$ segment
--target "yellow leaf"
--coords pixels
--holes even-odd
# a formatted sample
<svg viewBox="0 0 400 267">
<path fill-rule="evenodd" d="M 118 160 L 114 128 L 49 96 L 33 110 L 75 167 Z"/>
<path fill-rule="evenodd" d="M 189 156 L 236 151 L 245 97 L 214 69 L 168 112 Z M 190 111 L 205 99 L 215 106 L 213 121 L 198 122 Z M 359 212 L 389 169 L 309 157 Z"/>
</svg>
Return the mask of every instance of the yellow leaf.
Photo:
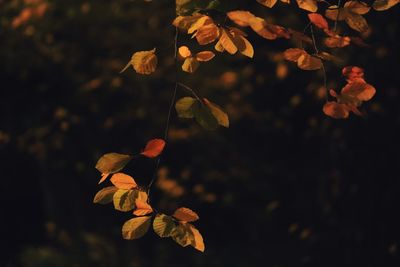
<svg viewBox="0 0 400 267">
<path fill-rule="evenodd" d="M 197 21 L 192 24 L 190 28 L 189 28 L 187 33 L 190 34 L 191 34 L 198 30 L 205 25 L 211 23 L 213 23 L 211 18 L 207 16 L 201 16 Z"/>
<path fill-rule="evenodd" d="M 250 19 L 250 25 L 254 32 L 255 32 L 262 37 L 269 40 L 275 40 L 277 37 L 278 39 L 278 34 L 275 32 L 271 31 L 271 28 L 269 28 L 267 23 L 264 19 L 257 17 Z"/>
<path fill-rule="evenodd" d="M 130 176 L 126 174 L 122 173 L 114 173 L 111 178 L 111 182 L 119 189 L 132 189 L 136 187 L 137 187 L 137 185 L 134 179 Z"/>
<path fill-rule="evenodd" d="M 100 190 L 95 196 L 93 202 L 93 203 L 106 204 L 110 203 L 113 201 L 113 197 L 114 193 L 118 190 L 115 186 L 110 186 Z"/>
<path fill-rule="evenodd" d="M 231 54 L 235 54 L 238 50 L 235 44 L 234 44 L 232 35 L 224 29 L 220 30 L 222 31 L 221 35 L 220 40 L 219 40 L 222 46 L 227 52 Z"/>
<path fill-rule="evenodd" d="M 139 217 L 131 219 L 125 222 L 122 228 L 122 234 L 124 239 L 130 240 L 137 239 L 143 236 L 148 231 L 151 221 L 151 217 L 150 216 L 147 216 L 143 217 Z"/>
<path fill-rule="evenodd" d="M 129 211 L 135 208 L 135 200 L 137 196 L 137 190 L 130 190 L 118 189 L 113 196 L 113 200 L 114 208 L 117 210 L 125 212 Z"/>
<path fill-rule="evenodd" d="M 213 57 L 214 59 L 215 54 L 211 51 L 204 51 L 197 53 L 195 56 L 196 60 L 200 62 L 205 62 L 211 60 Z"/>
<path fill-rule="evenodd" d="M 183 118 L 192 118 L 194 117 L 192 107 L 193 103 L 197 102 L 195 101 L 197 100 L 191 97 L 183 97 L 176 102 L 175 107 L 176 110 L 178 114 L 178 117 Z"/>
<path fill-rule="evenodd" d="M 322 63 L 321 59 L 318 58 L 310 55 L 308 54 L 302 54 L 298 59 L 297 64 L 300 69 L 307 70 L 317 70 L 322 68 Z"/>
<path fill-rule="evenodd" d="M 187 31 L 192 25 L 194 23 L 198 20 L 205 15 L 199 14 L 198 13 L 191 16 L 179 16 L 175 18 L 172 24 L 176 27 L 183 29 Z"/>
<path fill-rule="evenodd" d="M 221 52 L 221 53 L 224 52 L 225 49 L 224 48 L 220 40 L 215 44 L 215 45 L 214 47 L 216 51 Z"/>
<path fill-rule="evenodd" d="M 227 13 L 227 15 L 231 21 L 232 20 L 235 23 L 240 26 L 245 27 L 250 25 L 249 20 L 250 22 L 250 19 L 255 17 L 251 12 L 247 11 L 238 10 L 236 11 L 232 11 Z"/>
<path fill-rule="evenodd" d="M 221 126 L 228 128 L 229 126 L 229 119 L 227 114 L 217 105 L 204 98 L 203 100 L 206 106 L 207 106 L 210 108 L 211 112 Z"/>
<path fill-rule="evenodd" d="M 317 1 L 318 0 L 296 0 L 299 7 L 302 9 L 312 12 L 316 12 L 318 10 Z"/>
<path fill-rule="evenodd" d="M 182 207 L 178 209 L 177 209 L 172 216 L 176 218 L 178 220 L 186 222 L 191 222 L 195 221 L 199 219 L 199 217 L 195 212 L 188 208 Z"/>
<path fill-rule="evenodd" d="M 180 56 L 183 58 L 191 57 L 192 54 L 191 53 L 190 49 L 186 46 L 181 46 L 178 51 Z"/>
<path fill-rule="evenodd" d="M 194 73 L 197 69 L 199 67 L 199 63 L 197 59 L 192 57 L 188 57 L 190 58 L 186 58 L 182 66 L 182 70 L 189 73 Z"/>
<path fill-rule="evenodd" d="M 117 153 L 106 153 L 108 154 L 103 155 L 98 161 L 95 168 L 101 172 L 103 177 L 102 178 L 99 183 L 100 183 L 105 180 L 108 174 L 114 173 L 119 171 L 123 169 L 126 165 L 132 158 L 130 155 L 126 155 Z"/>
<path fill-rule="evenodd" d="M 121 72 L 121 73 L 125 71 L 130 65 L 132 65 L 136 72 L 140 74 L 146 74 L 146 75 L 150 74 L 154 72 L 157 66 L 157 57 L 155 54 L 156 49 L 152 49 L 154 50 L 146 51 L 141 51 L 134 53 L 130 61 Z"/>
<path fill-rule="evenodd" d="M 257 0 L 257 2 L 267 7 L 271 8 L 276 4 L 277 0 Z"/>
<path fill-rule="evenodd" d="M 163 238 L 166 237 L 170 237 L 175 227 L 176 226 L 174 221 L 171 216 L 168 216 L 164 214 L 157 214 L 153 222 L 153 229 L 157 235 Z"/>
<path fill-rule="evenodd" d="M 252 45 L 244 36 L 238 35 L 234 37 L 234 42 L 238 49 L 241 54 L 248 57 L 253 58 L 254 54 L 254 50 Z"/>
</svg>

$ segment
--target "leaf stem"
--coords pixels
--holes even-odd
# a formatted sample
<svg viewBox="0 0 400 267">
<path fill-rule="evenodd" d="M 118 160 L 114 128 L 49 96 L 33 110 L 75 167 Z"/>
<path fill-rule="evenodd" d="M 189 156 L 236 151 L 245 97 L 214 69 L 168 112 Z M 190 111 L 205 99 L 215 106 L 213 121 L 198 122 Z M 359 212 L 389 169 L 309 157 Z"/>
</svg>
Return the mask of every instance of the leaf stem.
<svg viewBox="0 0 400 267">
<path fill-rule="evenodd" d="M 193 89 L 186 85 L 182 83 L 178 82 L 177 84 L 183 88 L 191 92 L 196 99 L 202 103 L 202 102 L 201 98 L 197 95 Z"/>
</svg>

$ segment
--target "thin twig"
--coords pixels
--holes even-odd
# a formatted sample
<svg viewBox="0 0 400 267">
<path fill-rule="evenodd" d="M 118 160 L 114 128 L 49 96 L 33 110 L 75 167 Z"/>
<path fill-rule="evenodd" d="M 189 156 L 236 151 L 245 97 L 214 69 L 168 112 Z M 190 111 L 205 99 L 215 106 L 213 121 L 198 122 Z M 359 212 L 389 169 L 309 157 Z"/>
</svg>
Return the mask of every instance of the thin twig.
<svg viewBox="0 0 400 267">
<path fill-rule="evenodd" d="M 186 85 L 182 83 L 178 82 L 177 84 L 187 90 L 191 92 L 196 99 L 202 103 L 201 98 L 197 95 L 193 89 Z"/>
<path fill-rule="evenodd" d="M 338 5 L 338 11 L 334 25 L 334 30 L 336 33 L 339 18 L 340 14 L 340 10 L 341 0 L 338 0 L 337 7 Z"/>
<path fill-rule="evenodd" d="M 319 60 L 321 60 L 323 77 L 324 83 L 324 87 L 326 91 L 325 96 L 325 100 L 328 101 L 328 95 L 327 80 L 327 76 L 326 71 L 323 60 L 321 59 Z M 317 46 L 314 32 L 313 27 L 313 26 L 310 27 L 311 31 L 311 34 L 313 45 L 316 55 L 320 54 L 319 53 L 319 50 Z"/>
<path fill-rule="evenodd" d="M 168 135 L 171 117 L 172 111 L 174 104 L 177 92 L 178 84 L 178 75 L 177 64 L 178 42 L 178 37 L 179 31 L 177 27 L 175 27 L 174 46 L 174 51 L 175 73 L 175 83 L 174 88 L 169 107 L 166 123 L 164 134 L 164 139 L 167 143 L 168 139 Z M 161 159 L 161 156 L 159 156 L 156 161 L 154 172 L 152 178 L 147 187 L 148 202 L 149 200 L 150 202 L 150 195 L 152 186 L 156 180 L 159 167 Z"/>
</svg>

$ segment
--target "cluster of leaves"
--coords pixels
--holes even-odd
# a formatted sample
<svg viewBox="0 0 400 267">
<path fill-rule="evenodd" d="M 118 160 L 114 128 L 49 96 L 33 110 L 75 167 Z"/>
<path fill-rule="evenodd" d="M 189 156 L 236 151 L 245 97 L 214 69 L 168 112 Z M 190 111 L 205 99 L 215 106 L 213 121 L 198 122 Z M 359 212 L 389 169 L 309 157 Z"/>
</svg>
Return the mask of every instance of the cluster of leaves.
<svg viewBox="0 0 400 267">
<path fill-rule="evenodd" d="M 193 211 L 184 207 L 177 209 L 171 217 L 162 213 L 155 212 L 151 205 L 146 188 L 138 186 L 134 178 L 127 174 L 120 172 L 131 160 L 138 156 L 143 156 L 149 158 L 155 158 L 159 156 L 165 147 L 165 141 L 161 139 L 153 139 L 148 142 L 143 151 L 139 155 L 135 156 L 116 153 L 109 153 L 102 156 L 98 161 L 95 168 L 100 171 L 102 176 L 98 184 L 103 183 L 108 177 L 113 185 L 101 189 L 95 196 L 93 202 L 100 204 L 106 204 L 113 203 L 115 209 L 122 212 L 131 212 L 135 217 L 125 222 L 122 228 L 122 234 L 123 238 L 128 240 L 137 239 L 145 235 L 149 228 L 153 218 L 153 228 L 156 234 L 162 237 L 170 237 L 179 244 L 184 247 L 190 245 L 196 249 L 203 252 L 205 248 L 202 236 L 195 226 L 189 223 L 199 219 L 199 216 Z"/>
<path fill-rule="evenodd" d="M 213 45 L 215 51 L 221 53 L 226 52 L 232 55 L 239 53 L 249 58 L 254 58 L 254 49 L 245 31 L 239 28 L 250 28 L 258 35 L 267 40 L 275 40 L 279 38 L 299 40 L 301 46 L 288 49 L 282 53 L 285 59 L 296 63 L 301 70 L 320 70 L 324 71 L 326 89 L 326 74 L 324 62 L 334 61 L 339 62 L 339 58 L 328 52 L 319 50 L 314 31 L 314 27 L 320 30 L 326 35 L 321 42 L 328 48 L 341 48 L 352 44 L 366 46 L 361 36 L 342 36 L 337 28 L 338 22 L 343 21 L 353 30 L 363 34 L 368 31 L 368 23 L 363 16 L 370 11 L 371 7 L 361 1 L 346 1 L 343 6 L 330 5 L 327 1 L 311 0 L 296 0 L 298 7 L 307 11 L 310 22 L 302 32 L 271 23 L 246 10 L 235 10 L 224 13 L 219 10 L 215 13 L 211 12 L 221 4 L 218 0 L 208 1 L 176 0 L 176 10 L 177 16 L 172 23 L 176 28 L 195 39 L 199 46 Z M 189 223 L 198 220 L 198 214 L 187 208 L 179 208 L 170 216 L 154 211 L 150 204 L 148 193 L 139 187 L 131 176 L 119 172 L 134 156 L 111 153 L 102 156 L 95 167 L 102 173 L 101 183 L 111 175 L 110 181 L 115 185 L 102 189 L 95 197 L 94 202 L 104 204 L 113 202 L 116 210 L 127 212 L 131 210 L 136 217 L 126 221 L 121 230 L 125 239 L 134 239 L 142 237 L 148 230 L 154 216 L 153 229 L 161 237 L 170 237 L 182 246 L 190 245 L 200 251 L 204 251 L 204 243 L 201 235 L 195 227 Z M 359 108 L 363 101 L 369 101 L 376 92 L 375 88 L 364 80 L 364 71 L 359 67 L 347 66 L 341 71 L 348 81 L 339 94 L 333 90 L 327 90 L 327 101 L 323 107 L 323 112 L 334 119 L 347 118 L 350 112 L 361 115 Z M 188 119 L 194 118 L 204 129 L 213 130 L 220 126 L 229 127 L 229 116 L 216 104 L 205 98 L 200 98 L 192 88 L 176 80 L 176 89 L 179 85 L 191 92 L 194 97 L 186 96 L 176 101 L 175 106 L 178 117 Z M 193 74 L 203 62 L 208 62 L 217 55 L 212 51 L 206 50 L 193 54 L 187 45 L 179 46 L 175 37 L 175 60 L 183 60 L 182 71 Z M 155 48 L 151 50 L 135 52 L 130 61 L 121 72 L 132 66 L 136 73 L 148 75 L 156 71 L 158 59 Z M 164 140 L 156 139 L 149 142 L 141 155 L 151 158 L 157 157 L 163 149 L 165 144 Z M 381 11 L 386 10 L 398 4 L 400 0 L 375 0 L 372 5 L 373 10 Z M 256 0 L 263 6 L 272 8 L 277 4 L 278 0 Z M 334 22 L 334 28 L 330 27 L 326 17 Z M 328 92 L 336 101 L 328 101 Z M 290 0 L 280 0 L 285 4 L 290 4 Z M 328 4 L 321 11 L 320 4 Z M 305 33 L 310 28 L 309 35 Z M 148 191 L 152 183 L 147 187 Z"/>
</svg>

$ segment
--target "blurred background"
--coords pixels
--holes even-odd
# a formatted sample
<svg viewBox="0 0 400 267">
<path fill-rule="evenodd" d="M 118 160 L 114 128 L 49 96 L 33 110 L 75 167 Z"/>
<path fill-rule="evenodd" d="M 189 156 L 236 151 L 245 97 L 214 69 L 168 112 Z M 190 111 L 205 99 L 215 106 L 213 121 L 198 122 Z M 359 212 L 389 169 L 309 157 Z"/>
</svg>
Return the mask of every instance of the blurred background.
<svg viewBox="0 0 400 267">
<path fill-rule="evenodd" d="M 149 139 L 163 136 L 168 109 L 174 86 L 174 27 L 170 24 L 175 16 L 174 1 L 82 0 L 0 0 L 0 115 L 1 217 L 0 240 L 1 248 L 0 266 L 138 267 L 143 266 L 265 266 L 278 267 L 301 266 L 400 266 L 400 220 L 398 215 L 400 199 L 399 168 L 400 164 L 399 67 L 399 6 L 385 12 L 370 12 L 366 16 L 371 28 L 366 40 L 370 47 L 351 46 L 331 51 L 343 60 L 338 63 L 327 63 L 328 86 L 339 90 L 345 83 L 340 69 L 349 64 L 365 68 L 366 80 L 377 88 L 377 96 L 363 105 L 364 117 L 351 116 L 348 120 L 333 120 L 322 113 L 324 94 L 322 73 L 303 71 L 282 59 L 280 52 L 299 45 L 289 40 L 267 41 L 248 31 L 255 50 L 255 59 L 223 54 L 202 65 L 194 75 L 179 72 L 179 80 L 192 87 L 201 95 L 224 107 L 230 117 L 231 126 L 212 132 L 204 130 L 194 121 L 179 119 L 173 110 L 167 149 L 163 154 L 157 180 L 152 195 L 152 203 L 159 210 L 170 214 L 178 206 L 190 207 L 201 216 L 195 224 L 205 238 L 206 250 L 203 255 L 190 247 L 182 248 L 170 239 L 160 239 L 151 231 L 140 240 L 126 241 L 121 238 L 121 225 L 132 216 L 113 210 L 112 205 L 103 206 L 92 204 L 94 194 L 104 186 L 97 186 L 100 175 L 94 167 L 98 157 L 107 152 L 138 153 Z M 228 9 L 243 8 L 276 23 L 301 31 L 308 23 L 306 13 L 295 6 L 279 3 L 272 11 L 252 1 L 233 1 Z M 137 75 L 132 69 L 118 74 L 135 51 L 152 49 L 157 48 L 159 63 L 157 71 L 151 76 Z M 139 183 L 147 184 L 153 174 L 155 161 L 141 158 L 131 163 L 126 171 Z M 188 45 L 194 52 L 200 49 L 186 34 L 180 34 L 178 43 Z M 346 25 L 341 25 L 343 33 L 355 35 Z M 178 90 L 178 97 L 188 96 L 188 91 Z M 318 41 L 324 35 L 317 33 Z"/>
</svg>

